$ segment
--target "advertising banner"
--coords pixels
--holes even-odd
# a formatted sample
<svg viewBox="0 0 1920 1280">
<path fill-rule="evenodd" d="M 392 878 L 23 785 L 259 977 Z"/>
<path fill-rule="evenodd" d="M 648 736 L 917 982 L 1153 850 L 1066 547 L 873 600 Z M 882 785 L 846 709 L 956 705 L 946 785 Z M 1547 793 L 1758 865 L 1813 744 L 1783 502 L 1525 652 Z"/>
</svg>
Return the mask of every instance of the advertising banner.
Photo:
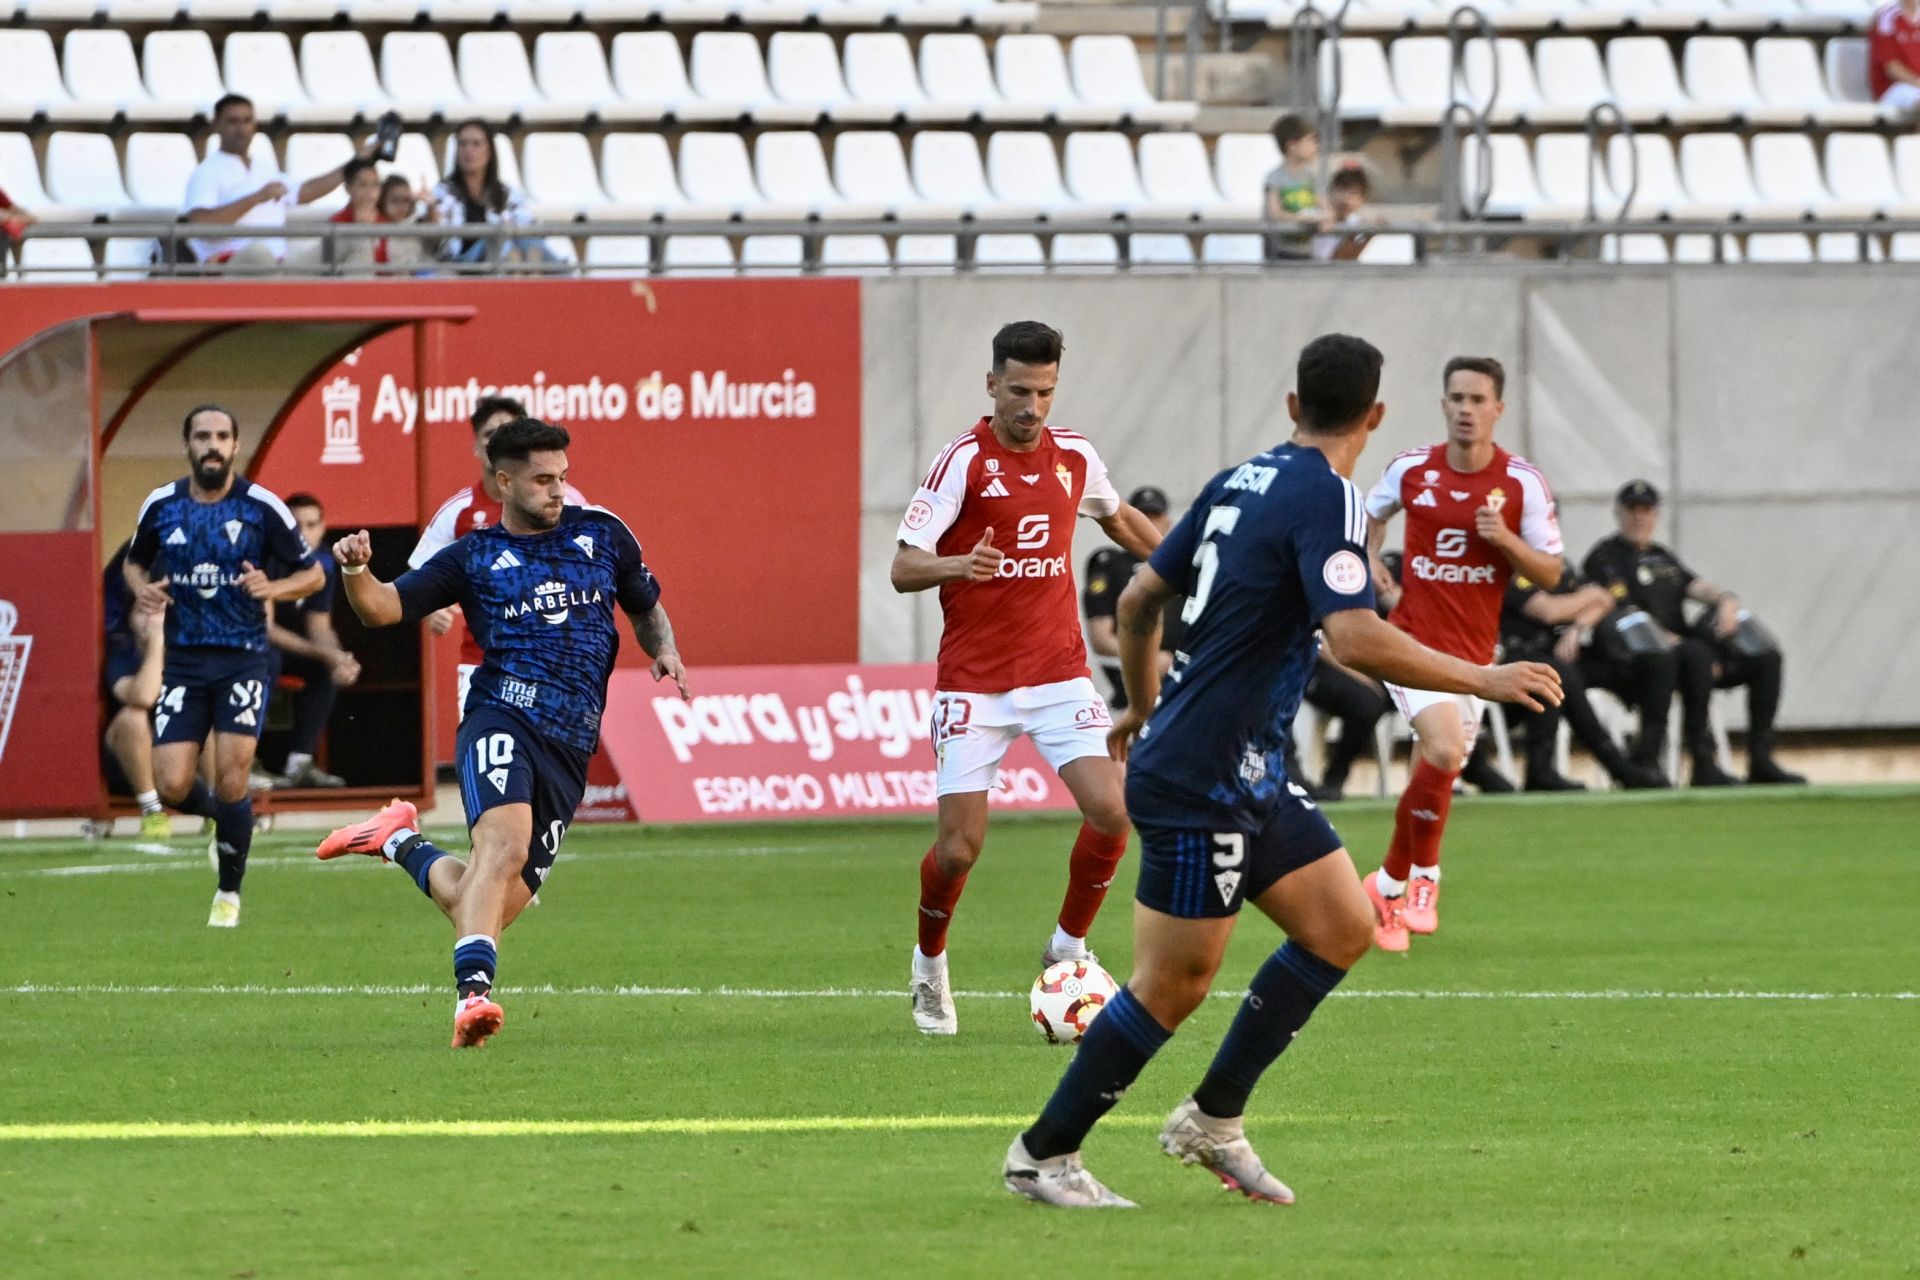
<svg viewBox="0 0 1920 1280">
<path fill-rule="evenodd" d="M 0 811 L 20 816 L 90 812 L 100 792 L 98 760 L 99 604 L 94 599 L 100 579 L 90 532 L 0 534 L 0 625 Z"/>
<path fill-rule="evenodd" d="M 935 757 L 930 741 L 934 664 L 813 665 L 694 668 L 689 676 L 696 694 L 690 706 L 669 685 L 656 684 L 645 670 L 615 672 L 602 732 L 602 750 L 612 758 L 636 815 L 645 822 L 687 822 L 936 813 Z M 1071 811 L 1075 804 L 1066 787 L 1022 736 L 1004 760 L 989 800 L 994 809 Z"/>
</svg>

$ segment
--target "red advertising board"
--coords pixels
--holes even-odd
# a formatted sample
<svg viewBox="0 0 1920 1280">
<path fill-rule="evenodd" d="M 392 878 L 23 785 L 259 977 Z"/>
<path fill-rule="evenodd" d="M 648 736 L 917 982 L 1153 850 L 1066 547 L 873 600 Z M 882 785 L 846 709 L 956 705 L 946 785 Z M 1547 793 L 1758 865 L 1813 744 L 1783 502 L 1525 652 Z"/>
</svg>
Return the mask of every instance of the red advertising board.
<svg viewBox="0 0 1920 1280">
<path fill-rule="evenodd" d="M 639 819 L 656 823 L 935 813 L 935 762 L 929 734 L 934 664 L 814 665 L 693 668 L 689 678 L 697 694 L 689 706 L 643 671 L 622 670 L 613 675 L 602 733 L 602 750 L 611 757 Z M 1072 796 L 1024 736 L 1010 750 L 989 801 L 998 810 L 1073 810 Z"/>
<path fill-rule="evenodd" d="M 90 532 L 0 534 L 0 810 L 22 816 L 86 812 L 94 808 L 100 791 L 96 715 L 100 652 L 99 571 Z"/>
</svg>

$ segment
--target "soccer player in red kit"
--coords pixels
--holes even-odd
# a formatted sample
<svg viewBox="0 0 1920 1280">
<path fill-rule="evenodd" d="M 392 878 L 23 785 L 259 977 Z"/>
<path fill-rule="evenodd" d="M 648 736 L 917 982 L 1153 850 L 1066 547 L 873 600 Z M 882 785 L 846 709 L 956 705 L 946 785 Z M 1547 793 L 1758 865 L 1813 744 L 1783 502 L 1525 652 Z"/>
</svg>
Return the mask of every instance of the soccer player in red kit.
<svg viewBox="0 0 1920 1280">
<path fill-rule="evenodd" d="M 1406 512 L 1401 598 L 1388 619 L 1431 648 L 1479 665 L 1494 661 L 1503 595 L 1513 572 L 1551 590 L 1561 579 L 1563 547 L 1550 488 L 1537 468 L 1493 443 L 1494 428 L 1503 412 L 1504 368 L 1495 358 L 1460 356 L 1444 366 L 1442 407 L 1448 430 L 1446 442 L 1400 453 L 1368 495 L 1369 545 L 1376 583 L 1391 583 L 1379 556 L 1388 519 L 1401 510 Z M 1412 689 L 1388 684 L 1387 689 L 1415 732 L 1412 777 L 1399 802 L 1391 844 L 1382 867 L 1363 879 L 1377 916 L 1376 942 L 1384 950 L 1407 951 L 1410 933 L 1430 934 L 1437 929 L 1441 842 L 1456 779 L 1472 747 L 1483 709 L 1480 698 Z"/>
<path fill-rule="evenodd" d="M 910 991 L 915 1025 L 926 1035 L 953 1035 L 957 1028 L 945 949 L 950 918 L 984 842 L 990 792 L 1006 752 L 1020 732 L 1028 734 L 1072 794 L 1085 819 L 1070 856 L 1068 890 L 1042 962 L 1087 957 L 1086 936 L 1124 852 L 1129 832 L 1120 766 L 1107 754 L 1108 709 L 1091 681 L 1070 563 L 1076 516 L 1095 518 L 1113 541 L 1143 560 L 1161 540 L 1155 524 L 1120 499 L 1091 441 L 1075 432 L 1047 425 L 1064 344 L 1059 332 L 1037 321 L 1009 323 L 995 335 L 986 386 L 995 410 L 942 449 L 900 523 L 890 581 L 902 593 L 939 587 L 944 621 L 930 731 L 937 756 L 938 835 L 920 867 L 919 938 L 913 955 Z"/>
</svg>

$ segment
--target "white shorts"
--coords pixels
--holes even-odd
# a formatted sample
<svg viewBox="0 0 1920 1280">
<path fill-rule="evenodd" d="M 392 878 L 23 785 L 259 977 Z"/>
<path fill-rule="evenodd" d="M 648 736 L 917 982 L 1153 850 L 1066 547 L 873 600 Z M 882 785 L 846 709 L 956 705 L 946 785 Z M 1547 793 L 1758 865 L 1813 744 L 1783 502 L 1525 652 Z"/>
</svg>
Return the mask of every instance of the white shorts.
<svg viewBox="0 0 1920 1280">
<path fill-rule="evenodd" d="M 1016 738 L 1026 732 L 1050 767 L 1057 771 L 1074 760 L 1108 755 L 1107 734 L 1112 722 L 1109 710 L 1088 677 L 1079 678 L 995 694 L 935 691 L 930 731 L 937 758 L 937 795 L 990 791 L 996 780 L 1000 764 Z"/>
<path fill-rule="evenodd" d="M 1446 693 L 1407 688 L 1389 683 L 1384 686 L 1397 707 L 1411 726 L 1415 717 L 1432 707 L 1451 704 L 1457 707 L 1461 719 L 1465 752 L 1470 755 L 1474 747 L 1484 708 L 1484 701 L 1475 695 Z M 1418 737 L 1417 727 L 1413 733 Z"/>
</svg>

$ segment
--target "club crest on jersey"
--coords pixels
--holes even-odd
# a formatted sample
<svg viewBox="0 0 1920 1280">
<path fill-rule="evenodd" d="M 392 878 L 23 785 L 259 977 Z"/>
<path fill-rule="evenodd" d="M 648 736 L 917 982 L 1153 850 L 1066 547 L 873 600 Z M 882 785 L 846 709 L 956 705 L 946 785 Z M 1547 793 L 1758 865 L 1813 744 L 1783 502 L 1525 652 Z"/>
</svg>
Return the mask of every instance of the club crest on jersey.
<svg viewBox="0 0 1920 1280">
<path fill-rule="evenodd" d="M 583 534 L 574 538 L 573 542 L 580 547 L 588 558 L 592 559 L 594 555 L 594 543 L 591 536 Z"/>
<path fill-rule="evenodd" d="M 1057 463 L 1055 469 L 1055 476 L 1070 497 L 1073 490 L 1073 482 L 1071 470 L 1063 463 Z"/>
<path fill-rule="evenodd" d="M 1506 495 L 1501 488 L 1496 487 L 1489 491 L 1486 502 L 1487 506 L 1497 513 L 1503 511 L 1506 501 Z"/>
<path fill-rule="evenodd" d="M 598 588 L 590 590 L 570 588 L 567 584 L 551 580 L 538 585 L 530 600 L 507 606 L 504 616 L 510 620 L 531 612 L 536 613 L 551 626 L 566 622 L 572 608 L 596 604 L 603 600 L 604 592 Z"/>
<path fill-rule="evenodd" d="M 231 519 L 225 522 L 224 528 L 231 544 L 236 544 L 244 525 L 239 519 Z"/>
</svg>

